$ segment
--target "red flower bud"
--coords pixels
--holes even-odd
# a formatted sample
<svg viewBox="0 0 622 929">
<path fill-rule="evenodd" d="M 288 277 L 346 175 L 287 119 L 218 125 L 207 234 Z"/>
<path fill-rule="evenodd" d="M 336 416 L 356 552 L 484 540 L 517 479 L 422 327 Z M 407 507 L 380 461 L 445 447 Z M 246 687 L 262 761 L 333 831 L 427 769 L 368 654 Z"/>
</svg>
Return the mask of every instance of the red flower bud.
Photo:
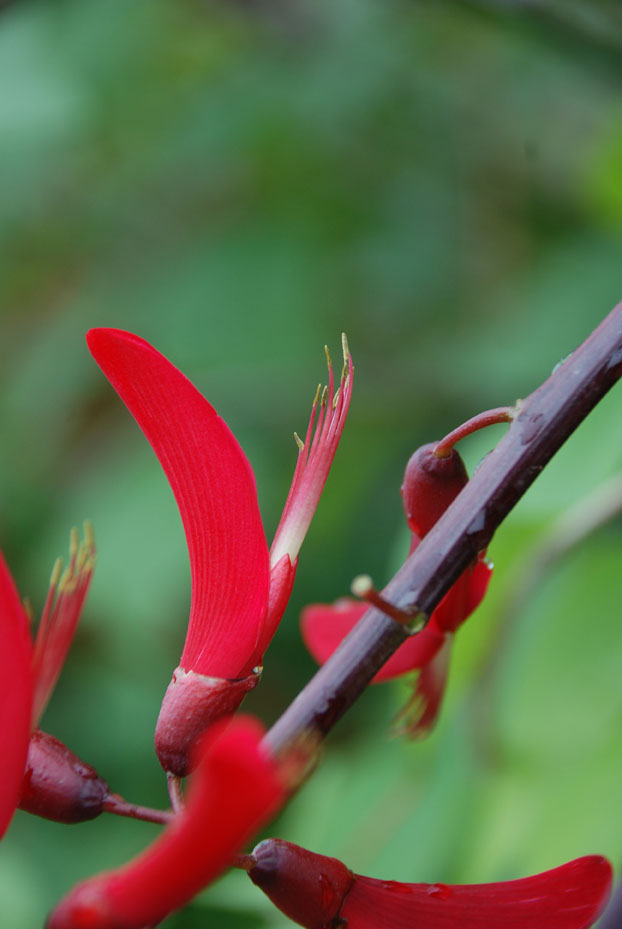
<svg viewBox="0 0 622 929">
<path fill-rule="evenodd" d="M 445 457 L 438 458 L 435 453 L 436 443 L 430 443 L 419 448 L 411 457 L 407 465 L 401 490 L 406 517 L 411 531 L 421 538 L 427 534 L 467 483 L 468 477 L 465 466 L 458 452 L 454 449 Z"/>
<path fill-rule="evenodd" d="M 103 812 L 105 801 L 110 793 L 108 785 L 97 773 L 94 768 L 82 761 L 61 742 L 38 728 L 31 736 L 19 807 L 31 813 L 62 823 L 77 823 L 95 818 Z"/>
<path fill-rule="evenodd" d="M 279 839 L 268 839 L 258 845 L 250 856 L 256 862 L 248 872 L 252 881 L 290 918 L 301 925 L 314 929 L 340 925 L 337 918 L 343 902 L 355 879 L 351 871 L 338 859 L 314 854 L 301 847 Z"/>
</svg>

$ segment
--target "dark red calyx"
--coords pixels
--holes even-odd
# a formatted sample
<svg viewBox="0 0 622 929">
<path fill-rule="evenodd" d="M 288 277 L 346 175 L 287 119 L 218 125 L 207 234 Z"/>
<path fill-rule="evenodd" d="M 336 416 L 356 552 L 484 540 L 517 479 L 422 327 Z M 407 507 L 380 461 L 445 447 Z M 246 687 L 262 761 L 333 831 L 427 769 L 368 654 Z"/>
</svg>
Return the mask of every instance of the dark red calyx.
<svg viewBox="0 0 622 929">
<path fill-rule="evenodd" d="M 192 750 L 201 734 L 216 722 L 233 714 L 238 708 L 247 693 L 256 686 L 261 674 L 261 668 L 256 669 L 244 678 L 231 680 L 207 676 L 177 667 L 173 673 L 172 679 L 164 696 L 155 730 L 155 746 L 159 761 L 166 772 L 179 777 L 186 777 L 192 770 Z"/>
<path fill-rule="evenodd" d="M 97 773 L 95 769 L 81 760 L 61 742 L 38 728 L 31 736 L 19 807 L 31 813 L 55 821 L 70 824 L 90 820 L 103 813 L 103 805 L 110 792 L 108 785 Z"/>
<path fill-rule="evenodd" d="M 272 901 L 289 918 L 308 929 L 337 929 L 341 924 L 338 915 L 344 900 L 355 880 L 353 873 L 338 859 L 315 854 L 301 847 L 280 839 L 267 839 L 254 849 L 252 856 L 256 863 L 248 872 L 251 879 Z"/>
<path fill-rule="evenodd" d="M 411 531 L 421 538 L 426 535 L 461 491 L 468 481 L 468 477 L 465 466 L 458 452 L 453 448 L 446 457 L 437 457 L 435 453 L 436 443 L 431 443 L 418 448 L 411 457 L 407 465 L 401 490 L 406 517 Z"/>
</svg>

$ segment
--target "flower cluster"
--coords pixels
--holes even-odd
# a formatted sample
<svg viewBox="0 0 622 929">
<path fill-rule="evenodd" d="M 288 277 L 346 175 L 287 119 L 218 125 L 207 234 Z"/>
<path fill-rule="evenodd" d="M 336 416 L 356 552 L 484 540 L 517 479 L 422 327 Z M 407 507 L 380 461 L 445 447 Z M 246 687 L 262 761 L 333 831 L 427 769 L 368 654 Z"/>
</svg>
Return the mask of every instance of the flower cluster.
<svg viewBox="0 0 622 929">
<path fill-rule="evenodd" d="M 402 731 L 414 737 L 424 737 L 435 723 L 441 704 L 447 677 L 453 634 L 478 606 L 485 594 L 493 568 L 485 559 L 485 552 L 480 552 L 476 560 L 450 589 L 434 611 L 423 629 L 417 631 L 395 653 L 375 676 L 374 682 L 388 681 L 412 671 L 419 671 L 412 697 L 399 715 L 400 722 L 405 720 Z M 411 532 L 410 555 L 468 482 L 466 469 L 457 451 L 452 448 L 450 454 L 441 457 L 437 455 L 438 442 L 417 449 L 408 462 L 401 491 L 406 518 Z M 319 663 L 324 663 L 365 612 L 368 605 L 343 597 L 332 605 L 311 605 L 304 610 L 301 619 L 301 632 L 308 649 Z"/>
<path fill-rule="evenodd" d="M 298 459 L 286 504 L 271 547 L 266 543 L 252 468 L 228 426 L 186 377 L 147 342 L 122 330 L 95 329 L 86 336 L 91 353 L 140 426 L 160 462 L 177 501 L 188 545 L 192 593 L 186 641 L 162 702 L 155 733 L 155 750 L 167 774 L 172 810 L 159 811 L 133 805 L 112 792 L 97 772 L 38 726 L 77 627 L 91 579 L 96 551 L 88 524 L 82 544 L 72 531 L 68 567 L 55 566 L 36 637 L 31 640 L 28 617 L 2 555 L 0 559 L 0 727 L 7 734 L 0 799 L 0 836 L 6 831 L 16 807 L 63 822 L 78 822 L 106 812 L 150 820 L 166 826 L 159 837 L 135 859 L 117 869 L 93 877 L 74 887 L 49 917 L 47 929 L 141 929 L 155 926 L 231 866 L 241 867 L 289 918 L 310 929 L 405 929 L 415 925 L 423 929 L 495 929 L 503 924 L 520 929 L 588 929 L 605 904 L 611 883 L 611 867 L 598 856 L 582 858 L 537 876 L 503 883 L 466 886 L 406 884 L 354 875 L 341 861 L 316 854 L 279 839 L 265 840 L 249 855 L 240 854 L 248 841 L 278 810 L 303 778 L 297 745 L 274 754 L 261 722 L 236 712 L 246 693 L 259 683 L 265 652 L 285 611 L 295 577 L 299 551 L 314 514 L 344 428 L 352 394 L 353 364 L 344 336 L 342 372 L 336 386 L 328 353 L 328 385 L 317 390 L 304 443 L 297 437 Z M 491 571 L 481 551 L 442 599 L 426 623 L 409 638 L 375 675 L 378 682 L 416 669 L 419 674 L 406 728 L 419 736 L 430 728 L 440 708 L 452 635 L 484 597 Z M 418 449 L 407 466 L 402 492 L 413 552 L 468 482 L 466 471 L 450 440 Z M 304 641 L 319 661 L 324 662 L 361 617 L 367 605 L 348 600 L 329 606 L 309 606 L 302 619 Z M 190 788 L 184 793 L 181 779 L 190 774 Z"/>
</svg>

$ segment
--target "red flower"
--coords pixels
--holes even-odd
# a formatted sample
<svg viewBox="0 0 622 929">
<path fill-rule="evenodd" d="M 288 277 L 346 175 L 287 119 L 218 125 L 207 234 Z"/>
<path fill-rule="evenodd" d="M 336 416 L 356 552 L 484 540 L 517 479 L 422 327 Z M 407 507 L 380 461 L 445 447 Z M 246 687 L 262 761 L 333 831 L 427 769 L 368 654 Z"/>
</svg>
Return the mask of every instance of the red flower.
<svg viewBox="0 0 622 929">
<path fill-rule="evenodd" d="M 58 740 L 36 728 L 58 678 L 74 635 L 91 579 L 95 555 L 92 533 L 87 523 L 85 543 L 79 544 L 77 530 L 72 530 L 69 563 L 63 573 L 60 558 L 55 564 L 33 647 L 30 636 L 29 620 L 5 561 L 0 552 L 0 628 L 3 639 L 0 655 L 0 731 L 11 736 L 4 743 L 2 789 L 0 793 L 0 836 L 6 830 L 16 806 L 49 818 L 72 822 L 98 815 L 109 788 L 90 766 L 84 764 Z"/>
<path fill-rule="evenodd" d="M 453 633 L 479 605 L 486 591 L 492 570 L 481 552 L 476 562 L 463 573 L 434 610 L 426 626 L 403 644 L 376 675 L 372 682 L 386 681 L 414 670 L 420 670 L 413 696 L 398 716 L 406 721 L 402 730 L 413 736 L 424 736 L 434 724 L 441 705 L 447 677 Z M 439 459 L 434 456 L 435 444 L 420 447 L 408 462 L 402 489 L 403 503 L 408 523 L 412 533 L 410 553 L 414 551 L 422 538 L 432 527 L 466 484 L 468 479 L 463 463 L 454 448 L 448 456 Z M 332 605 L 314 604 L 304 609 L 301 618 L 301 631 L 306 646 L 318 663 L 323 664 L 368 609 L 368 604 L 343 597 Z"/>
<path fill-rule="evenodd" d="M 273 815 L 285 798 L 286 790 L 276 762 L 264 752 L 260 743 L 264 732 L 261 725 L 251 717 L 237 717 L 225 727 L 215 725 L 203 738 L 196 753 L 198 761 L 191 785 L 188 804 L 153 844 L 134 860 L 118 870 L 96 876 L 75 887 L 49 918 L 46 929 L 139 929 L 155 925 L 169 913 L 182 906 L 233 862 L 235 855 L 249 838 Z"/>
<path fill-rule="evenodd" d="M 2 778 L 0 784 L 0 837 L 6 831 L 19 801 L 30 735 L 33 687 L 32 664 L 32 651 L 27 618 L 16 589 L 3 557 L 0 552 L 0 730 L 3 740 Z"/>
<path fill-rule="evenodd" d="M 329 926 L 358 929 L 507 929 L 588 929 L 603 910 L 611 889 L 612 871 L 609 861 L 599 856 L 584 857 L 537 875 L 513 881 L 475 885 L 422 884 L 377 880 L 352 873 L 339 859 L 318 855 L 280 839 L 270 839 L 259 844 L 250 857 L 249 876 L 288 917 L 308 929 L 324 929 Z"/>
<path fill-rule="evenodd" d="M 299 442 L 298 462 L 282 518 L 269 554 L 259 510 L 254 476 L 250 464 L 227 425 L 187 378 L 147 342 L 129 333 L 109 328 L 89 331 L 87 341 L 92 354 L 140 426 L 161 463 L 177 500 L 185 531 L 190 556 L 192 595 L 188 631 L 181 659 L 164 698 L 156 730 L 156 749 L 165 770 L 181 776 L 188 772 L 188 751 L 200 733 L 214 720 L 235 710 L 246 692 L 257 684 L 264 654 L 286 606 L 295 575 L 298 552 L 318 502 L 343 429 L 351 397 L 352 363 L 345 341 L 342 381 L 333 400 L 333 373 L 329 362 L 329 386 L 315 397 L 305 444 Z"/>
</svg>

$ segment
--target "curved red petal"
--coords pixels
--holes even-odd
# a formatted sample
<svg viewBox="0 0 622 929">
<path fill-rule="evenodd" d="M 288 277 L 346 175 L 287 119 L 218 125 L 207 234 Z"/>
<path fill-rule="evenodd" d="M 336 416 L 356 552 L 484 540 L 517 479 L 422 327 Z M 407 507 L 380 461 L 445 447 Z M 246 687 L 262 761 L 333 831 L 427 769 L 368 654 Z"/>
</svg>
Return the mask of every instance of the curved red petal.
<svg viewBox="0 0 622 929">
<path fill-rule="evenodd" d="M 184 526 L 189 551 L 192 581 L 192 600 L 188 632 L 181 661 L 183 669 L 220 677 L 244 677 L 258 660 L 257 645 L 262 630 L 268 599 L 269 571 L 268 551 L 258 506 L 254 476 L 249 463 L 230 429 L 189 380 L 161 354 L 141 338 L 118 329 L 93 329 L 86 336 L 91 353 L 140 426 L 159 459 L 175 495 Z"/>
<path fill-rule="evenodd" d="M 32 668 L 32 650 L 28 620 L 12 578 L 3 557 L 0 552 L 0 731 L 2 738 L 2 777 L 0 781 L 0 838 L 7 829 L 19 800 L 26 762 L 30 731 L 33 687 Z"/>
<path fill-rule="evenodd" d="M 271 569 L 270 578 L 269 599 L 266 619 L 258 648 L 261 664 L 263 664 L 263 656 L 277 629 L 289 601 L 295 578 L 298 562 L 297 558 L 292 562 L 287 552 Z"/>
<path fill-rule="evenodd" d="M 527 878 L 505 882 L 475 885 L 409 884 L 358 877 L 343 904 L 340 915 L 348 924 L 349 929 L 482 929 L 586 929 L 593 924 L 604 907 L 610 891 L 612 876 L 611 865 L 601 856 L 588 856 L 567 863 L 549 871 Z"/>
<path fill-rule="evenodd" d="M 369 607 L 364 603 L 345 598 L 332 605 L 318 604 L 307 606 L 301 614 L 301 633 L 307 649 L 319 664 L 323 664 L 327 660 Z M 422 631 L 414 635 L 399 648 L 372 680 L 375 683 L 387 681 L 421 667 L 431 660 L 443 645 L 445 638 L 444 634 L 438 627 L 433 617 Z"/>
<path fill-rule="evenodd" d="M 492 564 L 481 556 L 472 569 L 468 587 L 468 591 L 466 601 L 466 619 L 479 606 L 485 595 L 492 576 L 493 568 Z"/>
<path fill-rule="evenodd" d="M 441 706 L 448 676 L 453 635 L 448 633 L 442 646 L 431 660 L 420 669 L 412 696 L 396 717 L 394 731 L 394 735 L 403 735 L 415 739 L 427 736 L 436 723 Z"/>
<path fill-rule="evenodd" d="M 238 716 L 225 727 L 217 726 L 211 728 L 199 747 L 199 759 L 186 808 L 148 849 L 122 869 L 97 876 L 77 886 L 49 918 L 48 929 L 140 929 L 158 924 L 167 914 L 181 907 L 232 863 L 235 855 L 248 840 L 276 811 L 285 798 L 285 789 L 275 761 L 266 754 L 260 745 L 264 732 L 263 727 L 253 718 Z"/>
</svg>

